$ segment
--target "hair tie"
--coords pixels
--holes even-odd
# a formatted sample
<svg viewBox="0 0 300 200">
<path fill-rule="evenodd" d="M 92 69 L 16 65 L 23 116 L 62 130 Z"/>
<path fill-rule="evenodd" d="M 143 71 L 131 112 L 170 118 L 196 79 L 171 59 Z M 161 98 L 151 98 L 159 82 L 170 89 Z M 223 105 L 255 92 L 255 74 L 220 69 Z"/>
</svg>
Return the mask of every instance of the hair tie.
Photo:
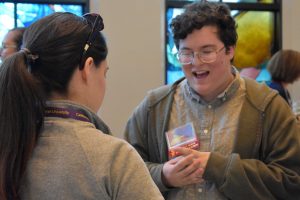
<svg viewBox="0 0 300 200">
<path fill-rule="evenodd" d="M 39 58 L 39 56 L 31 53 L 31 51 L 27 48 L 21 48 L 21 50 L 20 51 L 25 53 L 27 58 L 31 61 L 34 61 Z"/>
<path fill-rule="evenodd" d="M 36 60 L 40 57 L 37 55 L 32 54 L 30 50 L 27 48 L 21 48 L 20 52 L 26 53 L 25 54 L 27 62 L 27 66 L 28 67 L 27 69 L 29 73 L 30 71 L 30 74 L 32 70 L 32 66 L 31 66 L 35 61 Z"/>
<path fill-rule="evenodd" d="M 27 48 L 22 48 L 21 47 L 20 52 L 24 52 L 26 54 L 31 54 L 31 51 Z"/>
</svg>

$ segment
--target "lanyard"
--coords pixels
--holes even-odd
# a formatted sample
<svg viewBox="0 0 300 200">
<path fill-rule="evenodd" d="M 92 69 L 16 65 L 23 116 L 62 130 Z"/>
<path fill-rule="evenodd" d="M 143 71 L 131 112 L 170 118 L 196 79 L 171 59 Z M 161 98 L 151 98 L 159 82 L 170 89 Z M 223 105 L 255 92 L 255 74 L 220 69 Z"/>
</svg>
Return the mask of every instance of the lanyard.
<svg viewBox="0 0 300 200">
<path fill-rule="evenodd" d="M 46 106 L 45 112 L 45 116 L 48 117 L 56 117 L 65 118 L 69 118 L 86 122 L 91 122 L 87 116 L 81 112 L 76 110 L 65 108 L 47 107 Z"/>
</svg>

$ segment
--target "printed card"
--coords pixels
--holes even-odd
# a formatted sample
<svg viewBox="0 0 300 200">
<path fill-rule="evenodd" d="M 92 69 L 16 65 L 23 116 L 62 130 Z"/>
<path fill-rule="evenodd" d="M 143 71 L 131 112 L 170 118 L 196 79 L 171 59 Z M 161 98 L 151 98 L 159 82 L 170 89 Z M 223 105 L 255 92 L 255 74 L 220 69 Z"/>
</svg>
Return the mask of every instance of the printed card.
<svg viewBox="0 0 300 200">
<path fill-rule="evenodd" d="M 174 151 L 172 149 L 175 147 L 184 147 L 192 149 L 196 149 L 195 150 L 199 148 L 199 141 L 195 133 L 194 126 L 193 128 L 193 123 L 187 123 L 187 124 L 166 132 L 166 137 L 168 145 L 169 160 L 170 159 L 171 159 L 179 155 Z"/>
</svg>

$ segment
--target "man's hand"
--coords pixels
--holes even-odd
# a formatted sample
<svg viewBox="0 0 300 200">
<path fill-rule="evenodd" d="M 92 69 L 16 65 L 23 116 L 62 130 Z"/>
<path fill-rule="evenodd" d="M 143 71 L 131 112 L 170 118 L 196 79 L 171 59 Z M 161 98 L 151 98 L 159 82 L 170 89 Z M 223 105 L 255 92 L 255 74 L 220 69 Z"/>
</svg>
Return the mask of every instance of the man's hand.
<svg viewBox="0 0 300 200">
<path fill-rule="evenodd" d="M 165 185 L 171 187 L 180 187 L 191 184 L 199 183 L 203 181 L 202 176 L 207 163 L 208 157 L 209 159 L 210 152 L 199 152 L 195 150 L 190 149 L 181 147 L 177 147 L 172 149 L 182 155 L 169 161 L 164 164 L 162 173 L 162 178 Z"/>
<path fill-rule="evenodd" d="M 182 147 L 177 147 L 173 149 L 175 151 L 181 155 L 182 156 L 188 156 L 193 155 L 194 160 L 196 160 L 200 162 L 202 168 L 205 169 L 210 155 L 210 152 L 200 152 L 196 150 L 191 149 Z"/>
</svg>

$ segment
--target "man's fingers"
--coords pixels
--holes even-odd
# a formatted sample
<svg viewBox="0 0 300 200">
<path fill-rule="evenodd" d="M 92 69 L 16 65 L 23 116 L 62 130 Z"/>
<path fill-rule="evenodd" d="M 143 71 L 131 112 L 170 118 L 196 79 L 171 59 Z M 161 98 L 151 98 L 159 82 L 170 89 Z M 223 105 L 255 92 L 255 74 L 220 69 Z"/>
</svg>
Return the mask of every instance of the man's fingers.
<svg viewBox="0 0 300 200">
<path fill-rule="evenodd" d="M 176 152 L 177 152 L 181 155 L 186 156 L 192 154 L 193 150 L 188 148 L 182 147 L 176 147 L 171 150 L 174 150 Z"/>
<path fill-rule="evenodd" d="M 193 173 L 201 167 L 201 164 L 199 160 L 193 160 L 193 163 L 192 163 L 180 172 L 183 176 L 188 176 Z"/>
<path fill-rule="evenodd" d="M 189 155 L 185 157 L 184 157 L 177 162 L 174 168 L 174 170 L 178 172 L 183 170 L 188 166 L 193 163 L 193 155 Z"/>
</svg>

